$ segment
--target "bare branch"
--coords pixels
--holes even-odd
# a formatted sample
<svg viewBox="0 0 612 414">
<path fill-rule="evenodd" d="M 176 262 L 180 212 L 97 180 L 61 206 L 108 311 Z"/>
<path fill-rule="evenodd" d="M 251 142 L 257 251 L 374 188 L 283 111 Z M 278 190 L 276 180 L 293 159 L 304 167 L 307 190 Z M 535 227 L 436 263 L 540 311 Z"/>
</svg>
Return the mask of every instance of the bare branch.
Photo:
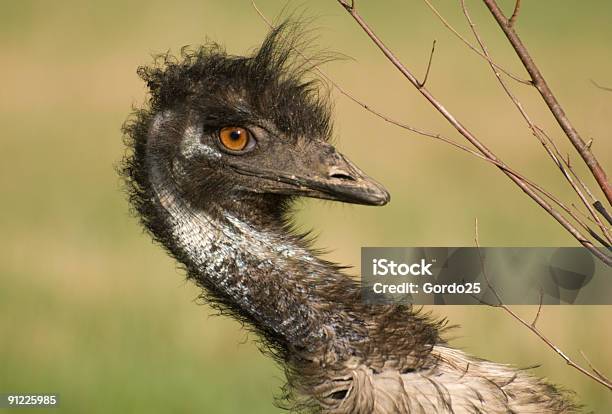
<svg viewBox="0 0 612 414">
<path fill-rule="evenodd" d="M 572 124 L 554 95 L 522 41 L 497 4 L 496 0 L 483 0 L 509 41 L 531 77 L 534 85 L 548 106 L 551 112 L 569 139 L 591 171 L 610 204 L 612 205 L 612 187 L 609 185 L 606 173 L 600 165 L 598 161 Z"/>
<path fill-rule="evenodd" d="M 570 209 L 566 206 L 557 198 L 535 183 L 498 160 L 489 158 L 438 133 L 423 130 L 409 125 L 393 119 L 360 100 L 338 84 L 325 72 L 319 67 L 313 68 L 327 81 L 342 94 L 371 113 L 387 122 L 409 131 L 441 141 L 481 159 L 491 163 L 511 174 L 549 199 L 560 207 L 566 212 L 588 233 L 592 235 L 596 233 L 587 225 Z M 252 2 L 253 7 L 262 19 L 270 28 L 274 27 L 267 17 L 264 15 L 254 2 Z M 295 51 L 307 60 L 309 59 L 298 50 Z M 601 242 L 600 238 L 596 240 Z"/>
<path fill-rule="evenodd" d="M 428 131 L 415 127 L 394 119 L 375 109 L 371 106 L 360 100 L 340 85 L 324 71 L 319 67 L 313 67 L 317 72 L 338 91 L 352 101 L 371 113 L 385 121 L 399 127 L 421 135 L 442 141 L 449 144 L 454 147 L 486 161 L 490 162 L 499 167 L 504 169 L 523 180 L 559 205 L 560 202 L 556 198 L 517 172 L 509 168 L 499 161 L 490 159 L 484 156 L 480 153 L 458 143 L 449 138 L 437 133 Z M 272 29 L 275 28 L 270 21 L 257 6 L 253 0 L 252 5 L 258 14 L 267 25 Z M 298 50 L 295 50 L 300 56 L 307 60 L 309 59 Z M 355 7 L 343 2 L 343 6 L 351 8 Z M 430 64 L 433 53 L 434 42 L 430 59 Z M 561 205 L 564 209 L 568 210 L 566 206 Z"/>
<path fill-rule="evenodd" d="M 539 316 L 541 308 L 541 301 L 536 316 L 531 324 L 517 314 L 509 307 L 505 305 L 501 297 L 492 285 L 486 271 L 485 264 L 480 251 L 480 246 L 478 234 L 478 221 L 476 217 L 475 222 L 475 241 L 481 264 L 481 269 L 488 288 L 494 295 L 498 302 L 494 307 L 498 307 L 502 309 L 528 329 L 544 342 L 550 348 L 562 358 L 564 359 L 566 363 L 588 377 L 612 391 L 612 382 L 604 375 L 600 372 L 595 370 L 589 363 L 589 365 L 595 374 L 590 372 L 575 362 L 547 337 L 542 333 L 536 325 L 537 320 Z"/>
<path fill-rule="evenodd" d="M 609 249 L 611 247 L 609 243 L 603 239 L 596 233 L 591 230 L 589 230 L 590 235 L 594 238 L 605 247 Z"/>
<path fill-rule="evenodd" d="M 572 172 L 577 181 L 586 189 L 586 186 L 573 170 L 568 159 L 565 165 L 557 147 L 552 139 L 540 128 L 535 125 L 522 105 L 509 88 L 494 65 L 490 63 L 490 66 L 502 88 L 521 114 L 535 137 L 539 140 L 550 157 L 582 201 L 593 218 L 602 231 L 608 242 L 602 244 L 609 245 L 612 241 L 612 237 L 599 218 L 596 212 L 586 198 L 578 185 L 574 180 L 568 169 L 572 170 Z M 461 0 L 461 8 L 476 39 L 484 55 L 489 58 L 489 62 L 492 61 L 486 46 L 479 33 L 466 7 L 465 0 Z M 546 137 L 555 150 L 554 152 L 548 145 L 544 137 Z M 599 242 L 601 237 L 597 236 L 595 237 Z"/>
<path fill-rule="evenodd" d="M 418 134 L 424 136 L 444 142 L 455 148 L 493 164 L 513 175 L 524 182 L 556 204 L 572 217 L 584 230 L 591 235 L 595 235 L 600 244 L 602 239 L 569 208 L 553 195 L 535 183 L 516 171 L 499 161 L 485 157 L 480 153 L 456 142 L 451 139 L 440 134 L 414 127 L 391 118 L 387 115 L 375 109 L 356 97 L 341 86 L 324 71 L 318 66 L 313 68 L 328 82 L 337 90 L 352 101 L 386 122 Z M 253 0 L 252 5 L 258 14 L 271 29 L 275 28 L 270 21 L 257 6 Z M 298 50 L 294 50 L 307 61 L 309 59 Z"/>
<path fill-rule="evenodd" d="M 612 225 L 612 216 L 608 213 L 604 207 L 601 202 L 597 201 L 593 204 L 593 207 L 605 218 L 608 222 L 608 223 Z"/>
<path fill-rule="evenodd" d="M 520 83 L 528 85 L 532 85 L 532 82 L 530 80 L 526 80 L 506 70 L 502 67 L 498 65 L 485 55 L 477 48 L 473 45 L 452 26 L 441 14 L 429 0 L 423 0 L 426 4 L 438 18 L 447 29 L 448 29 L 459 39 L 471 50 L 487 61 L 495 66 L 499 70 L 511 78 Z"/>
<path fill-rule="evenodd" d="M 548 134 L 536 125 L 536 127 L 541 134 L 545 137 L 552 146 L 557 155 L 566 165 L 568 170 L 592 201 L 592 205 L 574 183 L 571 177 L 567 173 L 564 168 L 560 167 L 566 178 L 570 183 L 589 212 L 594 219 L 595 223 L 599 226 L 608 241 L 608 245 L 612 243 L 612 239 L 608 227 L 603 224 L 595 212 L 597 211 L 610 222 L 610 217 L 600 201 L 595 197 L 586 184 L 577 174 L 571 164 L 569 155 L 568 153 L 566 159 L 563 159 L 557 146 Z M 606 243 L 601 244 L 606 245 Z"/>
<path fill-rule="evenodd" d="M 508 22 L 509 26 L 513 27 L 515 23 L 518 16 L 521 4 L 521 0 L 516 0 L 515 5 L 515 7 L 512 15 Z"/>
<path fill-rule="evenodd" d="M 595 233 L 589 228 L 588 227 L 587 231 L 593 237 L 604 246 L 608 248 L 610 248 L 611 247 L 606 240 L 603 240 L 599 235 Z M 593 222 L 594 224 L 594 220 L 590 217 L 583 213 L 572 203 L 572 207 L 587 220 Z M 611 230 L 607 227 L 605 228 L 609 231 Z M 601 203 L 598 204 L 601 205 Z"/>
<path fill-rule="evenodd" d="M 449 123 L 487 158 L 495 161 L 496 165 L 499 163 L 499 168 L 518 186 L 538 204 L 552 216 L 571 234 L 584 246 L 593 254 L 609 266 L 612 266 L 612 258 L 599 250 L 593 243 L 584 236 L 556 210 L 524 181 L 512 174 L 501 160 L 479 140 L 461 123 L 424 87 L 420 87 L 417 78 L 401 62 L 373 31 L 356 10 L 342 0 L 337 0 L 353 18 L 362 29 L 388 59 L 404 76 L 430 103 L 434 108 L 440 112 Z"/>
<path fill-rule="evenodd" d="M 425 75 L 423 81 L 419 83 L 420 87 L 426 86 L 425 85 L 427 81 L 431 66 L 434 53 L 435 52 L 436 40 L 434 40 L 432 44 L 432 47 Z"/>
<path fill-rule="evenodd" d="M 597 201 L 597 199 L 586 184 L 580 178 L 574 170 L 571 163 L 569 154 L 566 154 L 566 157 L 564 159 L 555 143 L 547 133 L 541 128 L 536 125 L 536 127 L 540 133 L 544 136 L 553 147 L 557 156 L 566 164 L 567 168 L 581 185 L 584 190 L 592 201 L 593 202 Z M 587 143 L 589 146 L 592 140 Z"/>
</svg>

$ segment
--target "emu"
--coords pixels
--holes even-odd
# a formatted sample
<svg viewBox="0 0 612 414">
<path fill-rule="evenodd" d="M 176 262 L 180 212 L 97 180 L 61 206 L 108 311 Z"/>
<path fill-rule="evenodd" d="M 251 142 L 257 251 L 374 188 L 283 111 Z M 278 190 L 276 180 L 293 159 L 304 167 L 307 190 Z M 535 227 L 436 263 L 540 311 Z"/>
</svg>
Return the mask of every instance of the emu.
<svg viewBox="0 0 612 414">
<path fill-rule="evenodd" d="M 244 323 L 261 337 L 264 350 L 285 368 L 287 383 L 282 401 L 285 408 L 298 412 L 339 413 L 570 413 L 579 410 L 564 391 L 522 370 L 476 358 L 449 346 L 443 338 L 445 323 L 406 305 L 366 305 L 360 301 L 360 284 L 344 273 L 342 267 L 319 258 L 310 241 L 292 227 L 290 204 L 298 197 L 311 197 L 367 205 L 385 205 L 391 198 L 383 186 L 366 175 L 330 144 L 332 125 L 328 99 L 308 77 L 310 66 L 296 55 L 300 35 L 287 22 L 272 31 L 257 51 L 246 57 L 229 55 L 215 43 L 182 53 L 180 58 L 164 55 L 152 66 L 138 68 L 151 93 L 148 105 L 134 113 L 124 126 L 127 151 L 121 171 L 134 209 L 151 235 L 186 269 L 188 277 L 203 289 L 203 297 L 218 309 Z"/>
</svg>

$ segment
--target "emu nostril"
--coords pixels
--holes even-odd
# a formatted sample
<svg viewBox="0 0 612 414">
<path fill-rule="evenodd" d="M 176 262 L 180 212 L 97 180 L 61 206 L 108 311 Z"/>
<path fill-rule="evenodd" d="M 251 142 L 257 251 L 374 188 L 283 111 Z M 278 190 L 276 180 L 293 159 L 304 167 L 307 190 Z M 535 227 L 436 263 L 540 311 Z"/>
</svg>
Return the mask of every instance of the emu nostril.
<svg viewBox="0 0 612 414">
<path fill-rule="evenodd" d="M 347 180 L 355 181 L 355 178 L 347 174 L 343 173 L 335 173 L 330 175 L 331 178 L 336 178 L 340 179 Z"/>
<path fill-rule="evenodd" d="M 348 173 L 345 171 L 341 169 L 332 167 L 329 172 L 329 178 L 335 178 L 343 180 L 356 181 L 356 179 Z"/>
</svg>

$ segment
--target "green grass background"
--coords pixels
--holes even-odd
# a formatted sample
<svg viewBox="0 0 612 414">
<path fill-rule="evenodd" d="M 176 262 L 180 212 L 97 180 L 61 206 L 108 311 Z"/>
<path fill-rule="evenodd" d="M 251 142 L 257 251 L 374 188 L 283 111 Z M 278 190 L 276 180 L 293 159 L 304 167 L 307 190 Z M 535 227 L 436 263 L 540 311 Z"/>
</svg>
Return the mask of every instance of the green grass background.
<svg viewBox="0 0 612 414">
<path fill-rule="evenodd" d="M 210 316 L 209 308 L 193 303 L 198 293 L 160 248 L 152 244 L 129 213 L 114 167 L 123 154 L 120 127 L 133 106 L 145 101 L 145 88 L 134 72 L 137 66 L 151 61 L 151 54 L 202 42 L 207 37 L 225 44 L 230 52 L 242 54 L 255 48 L 267 30 L 247 1 L 42 1 L 0 2 L 0 200 L 0 392 L 59 393 L 62 413 L 150 412 L 273 413 L 272 398 L 282 383 L 282 372 L 259 353 L 247 333 L 234 321 Z M 309 200 L 301 203 L 298 222 L 320 233 L 318 246 L 331 248 L 328 258 L 346 264 L 358 264 L 360 246 L 473 246 L 473 219 L 478 216 L 482 246 L 554 246 L 577 245 L 554 221 L 490 165 L 449 147 L 384 123 L 335 93 L 337 145 L 366 171 L 388 186 L 393 202 L 384 208 L 359 207 Z M 427 86 L 488 145 L 513 166 L 569 200 L 572 195 L 493 78 L 486 64 L 460 44 L 419 1 L 357 2 L 363 14 L 399 57 L 421 77 L 433 39 L 439 40 Z M 525 1 L 517 28 L 576 126 L 593 145 L 602 165 L 612 172 L 612 94 L 592 87 L 588 79 L 612 86 L 612 3 L 605 1 Z M 314 46 L 344 53 L 353 59 L 330 63 L 325 68 L 337 81 L 370 104 L 399 119 L 424 128 L 455 135 L 452 130 L 396 72 L 333 0 L 291 3 L 317 19 L 319 38 Z M 575 391 L 588 410 L 608 413 L 612 404 L 609 392 L 564 364 L 536 338 L 500 311 L 483 307 L 437 307 L 434 312 L 462 325 L 452 343 L 480 356 L 521 366 L 542 364 L 535 372 Z M 541 317 L 541 328 L 568 354 L 581 362 L 579 350 L 583 350 L 601 370 L 610 373 L 610 307 L 546 307 Z M 522 68 L 479 1 L 467 2 L 497 61 L 520 74 Z M 552 134 L 565 152 L 571 150 L 534 90 L 517 84 L 511 84 L 535 119 Z M 455 2 L 437 1 L 445 15 L 464 34 L 470 33 Z M 278 15 L 285 2 L 260 1 L 261 8 L 270 16 Z M 517 310 L 527 316 L 536 310 L 526 306 Z"/>
</svg>

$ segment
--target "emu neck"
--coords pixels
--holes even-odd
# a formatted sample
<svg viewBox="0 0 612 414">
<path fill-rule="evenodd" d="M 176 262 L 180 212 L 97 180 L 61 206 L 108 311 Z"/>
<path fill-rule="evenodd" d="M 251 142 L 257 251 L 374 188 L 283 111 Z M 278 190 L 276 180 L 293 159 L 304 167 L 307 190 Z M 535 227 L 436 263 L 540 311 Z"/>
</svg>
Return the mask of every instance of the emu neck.
<svg viewBox="0 0 612 414">
<path fill-rule="evenodd" d="M 168 231 L 161 240 L 177 259 L 186 266 L 190 277 L 211 293 L 211 299 L 232 311 L 238 319 L 247 321 L 274 345 L 284 350 L 297 350 L 303 355 L 315 355 L 322 348 L 336 348 L 336 355 L 351 354 L 345 349 L 366 340 L 364 322 L 344 310 L 343 298 L 334 298 L 330 289 L 338 289 L 345 298 L 348 294 L 355 300 L 359 294 L 357 285 L 333 267 L 317 258 L 299 243 L 297 237 L 281 233 L 282 223 L 266 227 L 241 215 L 223 208 L 225 203 L 212 203 L 198 207 L 185 201 L 161 159 L 152 152 L 149 158 L 149 174 L 154 196 L 153 202 Z"/>
</svg>

